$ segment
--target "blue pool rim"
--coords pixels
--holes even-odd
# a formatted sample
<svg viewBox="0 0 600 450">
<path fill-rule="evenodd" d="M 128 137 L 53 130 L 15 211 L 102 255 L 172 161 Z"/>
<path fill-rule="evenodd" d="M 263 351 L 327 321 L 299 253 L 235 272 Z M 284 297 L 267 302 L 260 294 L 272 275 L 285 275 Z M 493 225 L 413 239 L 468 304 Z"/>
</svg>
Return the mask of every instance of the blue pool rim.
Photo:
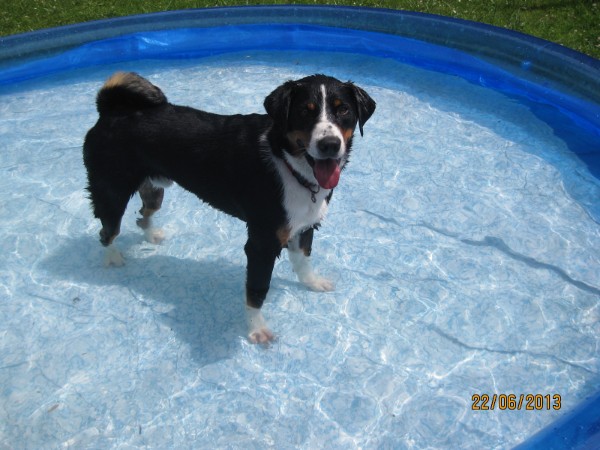
<svg viewBox="0 0 600 450">
<path fill-rule="evenodd" d="M 518 87 L 537 91 L 537 95 L 553 96 L 553 104 L 564 104 L 565 110 L 581 108 L 584 112 L 582 120 L 589 122 L 594 130 L 600 130 L 600 61 L 556 44 L 527 35 L 479 23 L 413 12 L 355 7 L 305 6 L 260 6 L 181 10 L 115 18 L 47 29 L 0 38 L 0 85 L 7 86 L 53 73 L 78 67 L 78 63 L 93 65 L 89 60 L 79 58 L 78 49 L 104 43 L 120 45 L 121 56 L 113 52 L 115 62 L 144 57 L 138 46 L 131 52 L 131 36 L 135 40 L 150 33 L 181 29 L 211 32 L 234 28 L 247 36 L 276 27 L 279 32 L 286 28 L 295 32 L 328 33 L 323 36 L 338 37 L 336 44 L 343 45 L 344 36 L 360 37 L 360 33 L 380 33 L 383 41 L 387 35 L 411 40 L 415 54 L 433 48 L 443 49 L 449 56 L 426 68 L 439 71 L 448 70 L 473 82 L 502 91 L 514 89 L 503 85 L 497 76 L 507 76 L 519 80 Z M 549 449 L 600 448 L 600 390 L 565 415 L 517 447 L 520 449 Z M 195 53 L 184 45 L 182 55 L 198 57 L 239 51 L 241 43 L 223 43 L 207 52 Z M 252 49 L 281 50 L 277 39 L 267 40 L 259 38 Z M 300 40 L 285 40 L 283 44 L 301 50 L 319 50 L 317 45 L 308 45 Z M 381 46 L 374 56 L 399 58 L 394 48 Z M 336 50 L 352 52 L 355 44 L 357 53 L 370 54 L 369 48 L 359 49 L 360 43 L 349 42 L 346 47 Z M 415 64 L 420 55 L 405 54 L 404 62 Z M 487 77 L 475 79 L 474 63 Z M 101 59 L 98 64 L 111 63 L 110 59 Z M 347 30 L 346 34 L 335 34 L 339 30 Z M 48 70 L 46 62 L 56 64 Z M 419 41 L 429 45 L 420 47 Z M 325 46 L 324 51 L 335 51 Z"/>
</svg>

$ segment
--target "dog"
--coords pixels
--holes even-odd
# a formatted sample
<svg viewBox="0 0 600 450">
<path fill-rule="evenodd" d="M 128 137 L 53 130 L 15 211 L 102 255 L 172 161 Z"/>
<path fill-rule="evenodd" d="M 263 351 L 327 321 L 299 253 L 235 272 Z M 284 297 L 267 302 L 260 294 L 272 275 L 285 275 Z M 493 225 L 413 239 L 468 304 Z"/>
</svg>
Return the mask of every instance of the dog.
<svg viewBox="0 0 600 450">
<path fill-rule="evenodd" d="M 87 188 L 94 216 L 101 221 L 100 241 L 106 248 L 105 265 L 121 266 L 125 262 L 115 243 L 126 206 L 137 191 L 142 199 L 141 217 L 137 222 L 150 242 L 159 243 L 164 237 L 161 231 L 152 227 L 152 215 L 161 208 L 165 188 L 174 182 L 212 206 L 247 223 L 248 238 L 244 248 L 247 258 L 246 281 L 246 308 L 249 330 L 248 338 L 253 343 L 268 343 L 275 339 L 260 310 L 269 290 L 275 260 L 285 247 L 299 281 L 314 291 L 331 291 L 333 283 L 314 272 L 310 259 L 314 232 L 325 217 L 332 194 L 349 159 L 356 124 L 363 136 L 363 126 L 375 111 L 376 103 L 364 90 L 354 84 L 319 74 L 284 83 L 266 97 L 264 105 L 267 114 L 220 115 L 169 103 L 162 90 L 136 73 L 117 72 L 108 79 L 97 95 L 96 102 L 99 119 L 86 135 L 83 147 L 83 158 L 88 180 Z"/>
</svg>

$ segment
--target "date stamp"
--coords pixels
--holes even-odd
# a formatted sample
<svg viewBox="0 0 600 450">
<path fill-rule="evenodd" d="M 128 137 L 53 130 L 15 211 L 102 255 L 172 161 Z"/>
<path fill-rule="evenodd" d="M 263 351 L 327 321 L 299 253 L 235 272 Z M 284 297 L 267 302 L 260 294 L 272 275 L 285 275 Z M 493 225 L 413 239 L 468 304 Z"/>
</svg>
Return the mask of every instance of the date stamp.
<svg viewBox="0 0 600 450">
<path fill-rule="evenodd" d="M 475 411 L 502 410 L 518 411 L 523 410 L 531 411 L 552 410 L 561 410 L 561 394 L 494 394 L 490 395 L 486 394 L 473 394 L 471 399 L 472 403 L 471 409 Z"/>
</svg>

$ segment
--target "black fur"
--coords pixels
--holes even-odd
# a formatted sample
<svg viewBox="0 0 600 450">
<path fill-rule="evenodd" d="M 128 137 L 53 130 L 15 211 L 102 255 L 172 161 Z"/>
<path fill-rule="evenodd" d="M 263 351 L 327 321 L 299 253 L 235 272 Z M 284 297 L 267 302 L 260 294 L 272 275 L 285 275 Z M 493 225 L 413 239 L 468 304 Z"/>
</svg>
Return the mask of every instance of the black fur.
<svg viewBox="0 0 600 450">
<path fill-rule="evenodd" d="M 323 83 L 350 99 L 352 111 L 345 119 L 344 127 L 353 130 L 358 122 L 362 134 L 362 126 L 375 110 L 375 103 L 361 88 L 320 75 L 286 83 L 271 93 L 263 103 L 268 114 L 232 115 L 219 115 L 169 103 L 161 90 L 137 74 L 119 73 L 112 77 L 99 92 L 97 99 L 99 119 L 86 135 L 83 151 L 84 161 L 88 175 L 88 188 L 95 217 L 102 221 L 101 243 L 108 246 L 119 233 L 121 218 L 131 197 L 140 189 L 144 205 L 141 213 L 150 215 L 162 203 L 162 189 L 149 186 L 148 179 L 170 179 L 216 208 L 247 223 L 248 238 L 245 248 L 247 259 L 247 304 L 260 309 L 268 290 L 274 263 L 286 243 L 287 214 L 282 197 L 282 181 L 272 159 L 281 158 L 295 146 L 287 139 L 290 132 L 302 127 L 308 134 L 316 119 L 301 112 L 302 104 Z M 301 244 L 306 255 L 310 255 L 313 230 L 302 232 Z"/>
</svg>

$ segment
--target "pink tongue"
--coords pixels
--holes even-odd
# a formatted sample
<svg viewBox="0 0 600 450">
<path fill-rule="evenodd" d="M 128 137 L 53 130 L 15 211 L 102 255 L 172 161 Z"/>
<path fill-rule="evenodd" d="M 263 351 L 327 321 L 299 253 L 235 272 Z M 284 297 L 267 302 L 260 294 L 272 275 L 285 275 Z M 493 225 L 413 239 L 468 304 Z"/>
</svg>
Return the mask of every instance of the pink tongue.
<svg viewBox="0 0 600 450">
<path fill-rule="evenodd" d="M 316 159 L 313 169 L 314 175 L 321 187 L 325 189 L 332 189 L 338 185 L 341 170 L 337 160 L 331 159 Z"/>
</svg>

